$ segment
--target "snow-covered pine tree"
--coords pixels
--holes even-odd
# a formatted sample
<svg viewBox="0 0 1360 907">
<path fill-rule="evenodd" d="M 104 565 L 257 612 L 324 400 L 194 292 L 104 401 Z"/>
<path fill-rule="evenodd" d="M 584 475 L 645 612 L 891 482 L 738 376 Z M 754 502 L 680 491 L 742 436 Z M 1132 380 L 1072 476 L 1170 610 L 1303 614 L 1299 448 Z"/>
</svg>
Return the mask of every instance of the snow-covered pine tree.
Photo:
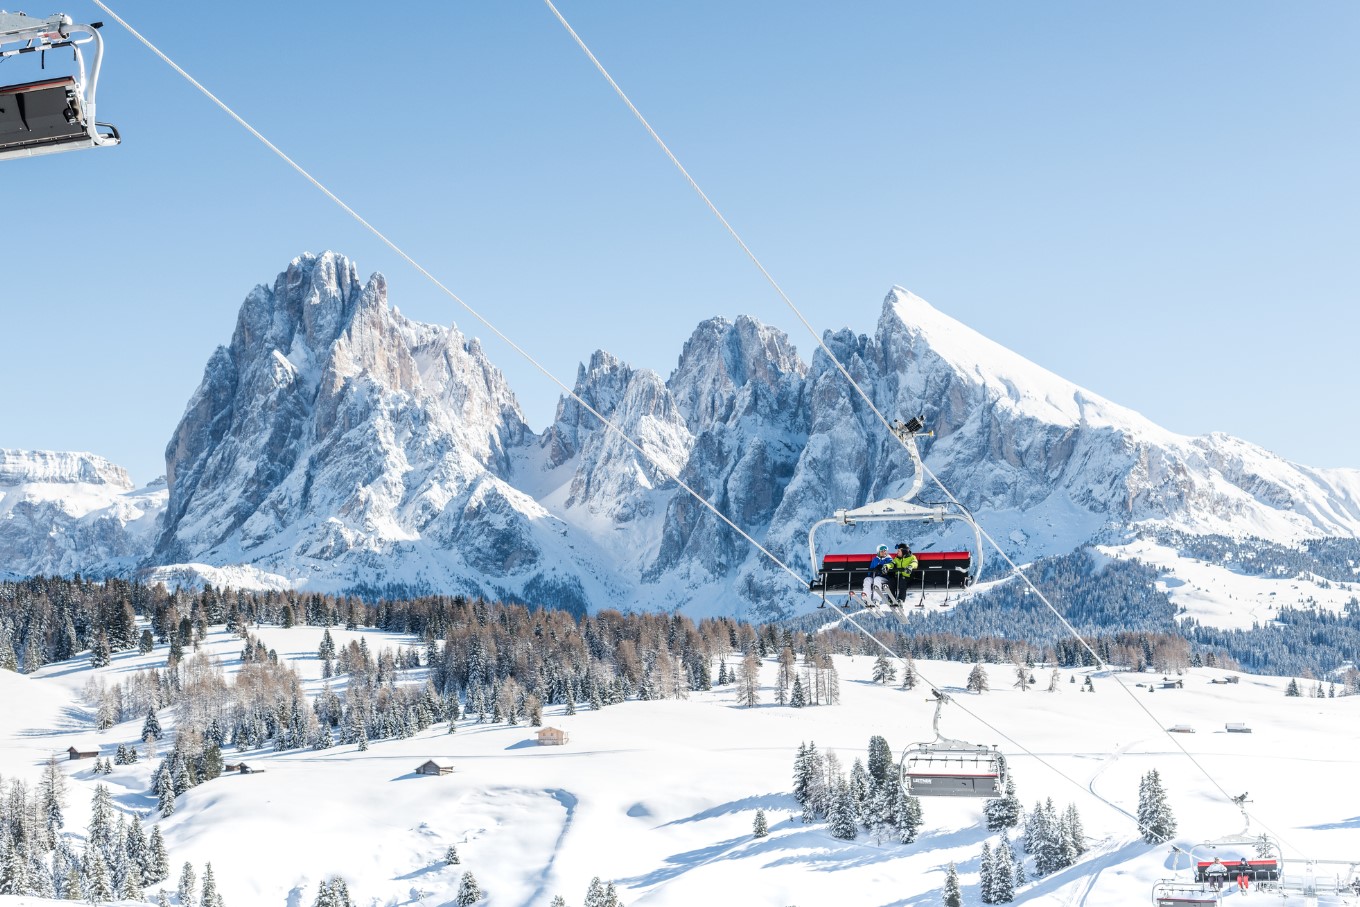
<svg viewBox="0 0 1360 907">
<path fill-rule="evenodd" d="M 992 903 L 1009 903 L 1014 899 L 1016 871 L 1017 870 L 1015 856 L 1008 838 L 1003 831 L 1001 840 L 993 852 L 993 870 L 991 888 Z"/>
<path fill-rule="evenodd" d="M 589 884 L 585 899 L 583 903 L 583 907 L 605 907 L 605 889 L 602 880 L 596 875 Z"/>
<path fill-rule="evenodd" d="M 945 907 L 962 907 L 963 904 L 957 869 L 954 863 L 950 861 L 947 870 L 942 902 Z"/>
<path fill-rule="evenodd" d="M 794 708 L 802 708 L 807 704 L 806 697 L 800 676 L 795 676 L 793 682 L 792 690 L 790 696 L 789 705 Z"/>
<path fill-rule="evenodd" d="M 191 863 L 186 861 L 183 865 L 177 889 L 178 904 L 182 907 L 193 907 L 196 903 L 196 876 Z"/>
<path fill-rule="evenodd" d="M 147 874 L 143 881 L 148 885 L 163 882 L 169 877 L 170 871 L 169 859 L 159 826 L 153 826 L 148 845 L 148 863 Z"/>
<path fill-rule="evenodd" d="M 768 836 L 769 831 L 767 819 L 763 809 L 758 809 L 755 816 L 753 824 L 753 836 L 756 838 L 763 838 Z"/>
<path fill-rule="evenodd" d="M 1151 769 L 1140 781 L 1139 801 L 1137 816 L 1139 824 L 1143 831 L 1143 840 L 1148 843 L 1156 843 L 1167 840 L 1174 835 L 1177 825 L 1159 775 L 1156 769 Z"/>
<path fill-rule="evenodd" d="M 200 904 L 204 907 L 222 907 L 220 894 L 218 892 L 211 862 L 207 862 L 205 866 L 204 874 L 202 878 Z"/>
<path fill-rule="evenodd" d="M 886 655 L 880 654 L 875 660 L 872 671 L 872 681 L 879 684 L 886 685 L 896 680 L 896 670 Z"/>
<path fill-rule="evenodd" d="M 921 806 L 919 798 L 903 793 L 896 801 L 895 822 L 898 832 L 898 841 L 903 844 L 910 844 L 915 841 L 923 822 Z"/>
<path fill-rule="evenodd" d="M 1020 804 L 1016 795 L 1013 777 L 1008 774 L 1003 796 L 999 798 L 989 799 L 985 802 L 984 811 L 988 831 L 1000 831 L 1007 828 L 1013 828 L 1018 823 L 1021 809 Z"/>
<path fill-rule="evenodd" d="M 115 894 L 107 867 L 102 856 L 96 847 L 86 847 L 87 867 L 84 872 L 85 896 L 94 903 L 112 900 Z"/>
<path fill-rule="evenodd" d="M 849 790 L 854 804 L 857 821 L 864 822 L 870 790 L 870 778 L 862 760 L 857 757 L 853 762 L 849 778 Z"/>
<path fill-rule="evenodd" d="M 444 856 L 445 865 L 457 865 L 461 862 L 455 845 L 450 845 Z"/>
<path fill-rule="evenodd" d="M 163 740 L 163 731 L 155 713 L 155 708 L 148 708 L 147 714 L 144 723 L 140 737 L 144 740 L 149 736 L 156 740 Z"/>
<path fill-rule="evenodd" d="M 989 843 L 984 841 L 982 845 L 980 861 L 980 899 L 982 903 L 987 904 L 995 903 L 992 893 L 994 875 L 996 870 L 994 856 Z"/>
<path fill-rule="evenodd" d="M 915 688 L 918 679 L 914 667 L 914 662 L 909 658 L 904 665 L 900 689 L 905 690 L 911 690 Z"/>
<path fill-rule="evenodd" d="M 829 830 L 832 837 L 843 840 L 854 840 L 858 834 L 857 808 L 849 783 L 842 777 L 837 776 L 832 779 L 832 787 L 828 817 Z"/>
<path fill-rule="evenodd" d="M 967 678 L 966 687 L 970 692 L 981 693 L 989 690 L 989 679 L 986 671 L 980 662 L 974 665 Z"/>
<path fill-rule="evenodd" d="M 1063 815 L 1063 819 L 1066 832 L 1071 839 L 1076 856 L 1080 857 L 1089 849 L 1086 842 L 1084 830 L 1077 808 L 1075 804 L 1069 804 Z"/>
<path fill-rule="evenodd" d="M 869 741 L 867 763 L 867 768 L 871 781 L 871 786 L 880 786 L 884 784 L 897 782 L 896 773 L 896 766 L 890 746 L 884 737 L 879 735 L 873 735 Z"/>
<path fill-rule="evenodd" d="M 567 907 L 565 899 L 560 895 L 556 895 L 550 903 L 549 907 Z"/>
<path fill-rule="evenodd" d="M 462 875 L 456 898 L 454 903 L 460 907 L 470 907 L 483 897 L 481 890 L 472 873 L 468 871 Z"/>
</svg>

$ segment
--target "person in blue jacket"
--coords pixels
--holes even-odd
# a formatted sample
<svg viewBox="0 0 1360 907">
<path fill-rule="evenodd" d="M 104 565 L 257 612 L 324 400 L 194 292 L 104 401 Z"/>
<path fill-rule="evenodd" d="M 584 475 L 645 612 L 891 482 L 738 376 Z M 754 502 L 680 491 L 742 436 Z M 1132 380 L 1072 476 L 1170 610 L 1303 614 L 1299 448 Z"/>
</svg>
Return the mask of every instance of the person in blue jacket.
<svg viewBox="0 0 1360 907">
<path fill-rule="evenodd" d="M 869 562 L 868 573 L 863 582 L 863 594 L 867 605 L 872 606 L 879 604 L 881 599 L 880 591 L 887 589 L 887 579 L 893 563 L 893 559 L 887 545 L 879 545 L 875 557 Z"/>
</svg>

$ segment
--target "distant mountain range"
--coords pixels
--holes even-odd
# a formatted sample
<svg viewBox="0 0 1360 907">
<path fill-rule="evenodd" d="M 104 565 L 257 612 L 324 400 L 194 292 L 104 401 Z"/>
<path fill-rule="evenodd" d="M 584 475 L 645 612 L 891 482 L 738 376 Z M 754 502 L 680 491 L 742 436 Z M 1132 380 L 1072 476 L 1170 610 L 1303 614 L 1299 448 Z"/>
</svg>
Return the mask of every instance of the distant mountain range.
<svg viewBox="0 0 1360 907">
<path fill-rule="evenodd" d="M 0 570 L 15 575 L 75 572 L 226 585 L 395 594 L 454 592 L 580 609 L 680 607 L 692 613 L 780 617 L 809 606 L 803 589 L 668 478 L 675 473 L 786 563 L 807 570 L 807 530 L 831 511 L 901 494 L 911 483 L 910 461 L 821 350 L 807 364 L 783 333 L 746 317 L 705 320 L 684 344 L 675 370 L 667 379 L 599 350 L 578 371 L 574 392 L 647 452 L 645 458 L 568 397 L 541 435 L 528 428 L 511 389 L 479 344 L 456 329 L 415 323 L 390 306 L 381 274 L 362 281 L 350 259 L 329 253 L 297 257 L 274 282 L 247 295 L 230 343 L 214 352 L 166 450 L 166 480 L 135 490 L 122 469 L 90 454 L 0 450 Z M 885 414 L 923 416 L 935 435 L 921 443 L 928 466 L 1017 561 L 1064 553 L 1085 542 L 1119 546 L 1148 531 L 1260 537 L 1287 544 L 1308 538 L 1360 534 L 1360 470 L 1306 468 L 1227 435 L 1184 437 L 1054 375 L 943 314 L 906 290 L 892 288 L 872 335 L 831 331 L 824 339 Z M 847 530 L 829 543 L 857 547 L 908 538 L 919 547 L 963 543 L 961 536 L 879 525 L 892 539 Z M 944 497 L 927 483 L 922 501 Z"/>
</svg>

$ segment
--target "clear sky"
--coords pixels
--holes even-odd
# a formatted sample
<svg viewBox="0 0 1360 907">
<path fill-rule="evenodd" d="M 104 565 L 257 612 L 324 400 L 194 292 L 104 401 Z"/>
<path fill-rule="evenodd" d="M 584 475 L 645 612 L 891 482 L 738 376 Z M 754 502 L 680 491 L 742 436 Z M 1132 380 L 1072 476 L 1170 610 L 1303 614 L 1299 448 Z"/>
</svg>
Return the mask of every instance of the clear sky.
<svg viewBox="0 0 1360 907">
<path fill-rule="evenodd" d="M 1307 465 L 1359 467 L 1360 219 L 1360 4 L 1345 2 L 968 3 L 560 0 L 561 9 L 817 328 L 872 332 L 885 293 L 897 283 L 1033 361 L 1182 433 L 1228 431 Z M 703 318 L 747 314 L 787 330 L 806 359 L 815 345 L 538 0 L 414 0 L 392 7 L 335 0 L 239 1 L 228 6 L 149 0 L 109 0 L 111 6 L 566 382 L 597 347 L 668 376 L 687 337 Z M 163 450 L 213 348 L 229 341 L 241 299 L 303 252 L 333 249 L 388 277 L 391 301 L 409 316 L 481 336 L 538 431 L 549 422 L 559 391 L 111 22 L 99 113 L 123 132 L 123 147 L 0 163 L 5 211 L 0 244 L 0 446 L 93 451 L 127 467 L 139 484 L 163 473 Z M 38 79 L 33 57 L 0 62 L 0 83 Z M 72 0 L 64 10 L 85 21 L 104 17 L 95 6 Z"/>
</svg>

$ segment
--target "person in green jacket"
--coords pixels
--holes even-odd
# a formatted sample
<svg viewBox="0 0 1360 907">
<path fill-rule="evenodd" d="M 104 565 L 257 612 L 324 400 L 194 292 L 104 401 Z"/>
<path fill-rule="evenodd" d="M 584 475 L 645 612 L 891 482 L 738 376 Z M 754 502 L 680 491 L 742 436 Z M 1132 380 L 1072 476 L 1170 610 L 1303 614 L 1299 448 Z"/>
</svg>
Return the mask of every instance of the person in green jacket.
<svg viewBox="0 0 1360 907">
<path fill-rule="evenodd" d="M 901 601 L 907 588 L 908 577 L 918 568 L 918 561 L 906 542 L 899 542 L 896 547 L 896 553 L 892 561 L 893 592 L 896 598 Z"/>
</svg>

